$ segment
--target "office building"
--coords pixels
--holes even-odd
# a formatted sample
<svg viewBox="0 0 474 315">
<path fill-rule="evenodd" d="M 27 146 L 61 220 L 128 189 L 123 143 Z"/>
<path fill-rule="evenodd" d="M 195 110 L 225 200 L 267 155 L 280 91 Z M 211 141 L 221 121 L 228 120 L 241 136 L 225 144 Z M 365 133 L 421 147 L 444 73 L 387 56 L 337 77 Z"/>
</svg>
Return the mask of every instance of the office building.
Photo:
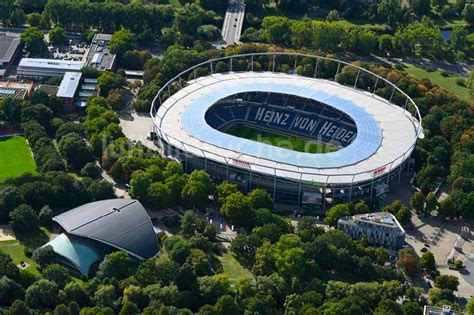
<svg viewBox="0 0 474 315">
<path fill-rule="evenodd" d="M 26 58 L 22 58 L 17 68 L 17 74 L 19 78 L 41 79 L 59 76 L 63 77 L 66 72 L 79 72 L 84 65 L 82 61 L 57 60 L 49 59 Z"/>
<path fill-rule="evenodd" d="M 337 228 L 357 239 L 364 237 L 368 239 L 373 245 L 383 246 L 390 249 L 397 249 L 402 247 L 405 243 L 405 231 L 395 217 L 391 214 L 387 212 L 380 212 L 376 213 L 372 213 L 343 217 L 338 220 Z"/>
</svg>

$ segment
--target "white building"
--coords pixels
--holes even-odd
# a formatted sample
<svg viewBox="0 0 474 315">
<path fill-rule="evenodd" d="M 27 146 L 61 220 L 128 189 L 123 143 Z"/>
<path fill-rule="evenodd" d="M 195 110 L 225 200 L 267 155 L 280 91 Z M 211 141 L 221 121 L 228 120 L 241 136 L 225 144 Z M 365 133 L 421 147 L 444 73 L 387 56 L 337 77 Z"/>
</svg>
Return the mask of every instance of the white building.
<svg viewBox="0 0 474 315">
<path fill-rule="evenodd" d="M 56 96 L 60 98 L 62 102 L 63 106 L 66 110 L 72 110 L 74 107 L 74 98 L 78 89 L 81 80 L 82 72 L 66 72 L 60 85 Z"/>
<path fill-rule="evenodd" d="M 23 78 L 40 79 L 53 77 L 58 76 L 63 76 L 67 72 L 79 72 L 84 65 L 82 61 L 57 60 L 51 59 L 24 58 L 20 62 L 17 68 L 17 73 L 18 77 Z"/>
<path fill-rule="evenodd" d="M 376 213 L 372 213 L 343 217 L 338 220 L 337 228 L 345 232 L 354 238 L 358 239 L 363 236 L 367 238 L 371 244 L 383 246 L 387 248 L 394 249 L 401 248 L 405 243 L 405 231 L 395 217 L 391 214 L 387 212 L 380 212 Z"/>
</svg>

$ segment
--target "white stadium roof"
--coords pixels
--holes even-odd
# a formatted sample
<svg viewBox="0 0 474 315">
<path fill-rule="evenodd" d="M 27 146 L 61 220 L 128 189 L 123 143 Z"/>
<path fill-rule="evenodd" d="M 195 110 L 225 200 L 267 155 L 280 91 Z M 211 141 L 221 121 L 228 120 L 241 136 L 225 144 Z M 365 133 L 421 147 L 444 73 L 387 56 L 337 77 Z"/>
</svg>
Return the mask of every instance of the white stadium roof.
<svg viewBox="0 0 474 315">
<path fill-rule="evenodd" d="M 369 180 L 382 175 L 397 167 L 409 157 L 416 143 L 418 122 L 408 111 L 368 92 L 341 85 L 332 81 L 272 72 L 235 72 L 202 77 L 189 82 L 187 86 L 166 100 L 160 107 L 154 118 L 159 136 L 170 144 L 194 155 L 218 162 L 248 169 L 265 174 L 310 182 L 333 184 L 356 183 Z M 206 111 L 220 99 L 237 93 L 260 91 L 289 94 L 314 99 L 344 112 L 353 119 L 357 127 L 357 137 L 350 145 L 335 152 L 314 154 L 298 152 L 236 137 L 213 129 L 205 120 Z"/>
</svg>

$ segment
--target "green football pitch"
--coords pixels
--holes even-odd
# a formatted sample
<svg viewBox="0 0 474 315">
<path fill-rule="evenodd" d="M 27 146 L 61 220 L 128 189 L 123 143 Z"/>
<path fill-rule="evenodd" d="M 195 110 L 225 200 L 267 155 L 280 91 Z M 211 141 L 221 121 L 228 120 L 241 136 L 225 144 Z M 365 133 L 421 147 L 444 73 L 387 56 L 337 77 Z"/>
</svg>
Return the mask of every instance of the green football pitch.
<svg viewBox="0 0 474 315">
<path fill-rule="evenodd" d="M 273 145 L 277 147 L 294 150 L 294 151 L 312 153 L 326 153 L 339 150 L 336 147 L 328 145 L 312 142 L 292 136 L 287 136 L 255 128 L 242 124 L 236 124 L 226 131 L 224 132 L 238 137 Z"/>
<path fill-rule="evenodd" d="M 0 183 L 9 178 L 16 177 L 26 172 L 35 172 L 36 168 L 36 165 L 33 159 L 31 151 L 24 137 L 18 136 L 6 138 L 0 138 Z"/>
</svg>

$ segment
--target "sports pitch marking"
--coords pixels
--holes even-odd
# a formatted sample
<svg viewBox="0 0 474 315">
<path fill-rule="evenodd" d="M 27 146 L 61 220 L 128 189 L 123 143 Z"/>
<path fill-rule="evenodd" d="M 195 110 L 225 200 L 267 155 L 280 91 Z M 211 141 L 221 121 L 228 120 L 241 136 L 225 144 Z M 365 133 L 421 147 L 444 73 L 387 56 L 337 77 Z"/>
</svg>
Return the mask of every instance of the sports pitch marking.
<svg viewBox="0 0 474 315">
<path fill-rule="evenodd" d="M 0 183 L 4 181 L 8 178 L 16 177 L 26 172 L 36 172 L 36 166 L 31 152 L 29 146 L 24 137 L 20 136 L 13 136 L 15 137 L 4 138 L 0 138 Z"/>
<path fill-rule="evenodd" d="M 330 145 L 317 143 L 309 141 L 293 136 L 287 136 L 256 128 L 251 127 L 240 123 L 238 123 L 228 129 L 225 133 L 242 138 L 273 145 L 274 146 L 286 149 L 290 149 L 294 151 L 310 153 L 325 153 L 337 151 L 339 149 Z"/>
</svg>

